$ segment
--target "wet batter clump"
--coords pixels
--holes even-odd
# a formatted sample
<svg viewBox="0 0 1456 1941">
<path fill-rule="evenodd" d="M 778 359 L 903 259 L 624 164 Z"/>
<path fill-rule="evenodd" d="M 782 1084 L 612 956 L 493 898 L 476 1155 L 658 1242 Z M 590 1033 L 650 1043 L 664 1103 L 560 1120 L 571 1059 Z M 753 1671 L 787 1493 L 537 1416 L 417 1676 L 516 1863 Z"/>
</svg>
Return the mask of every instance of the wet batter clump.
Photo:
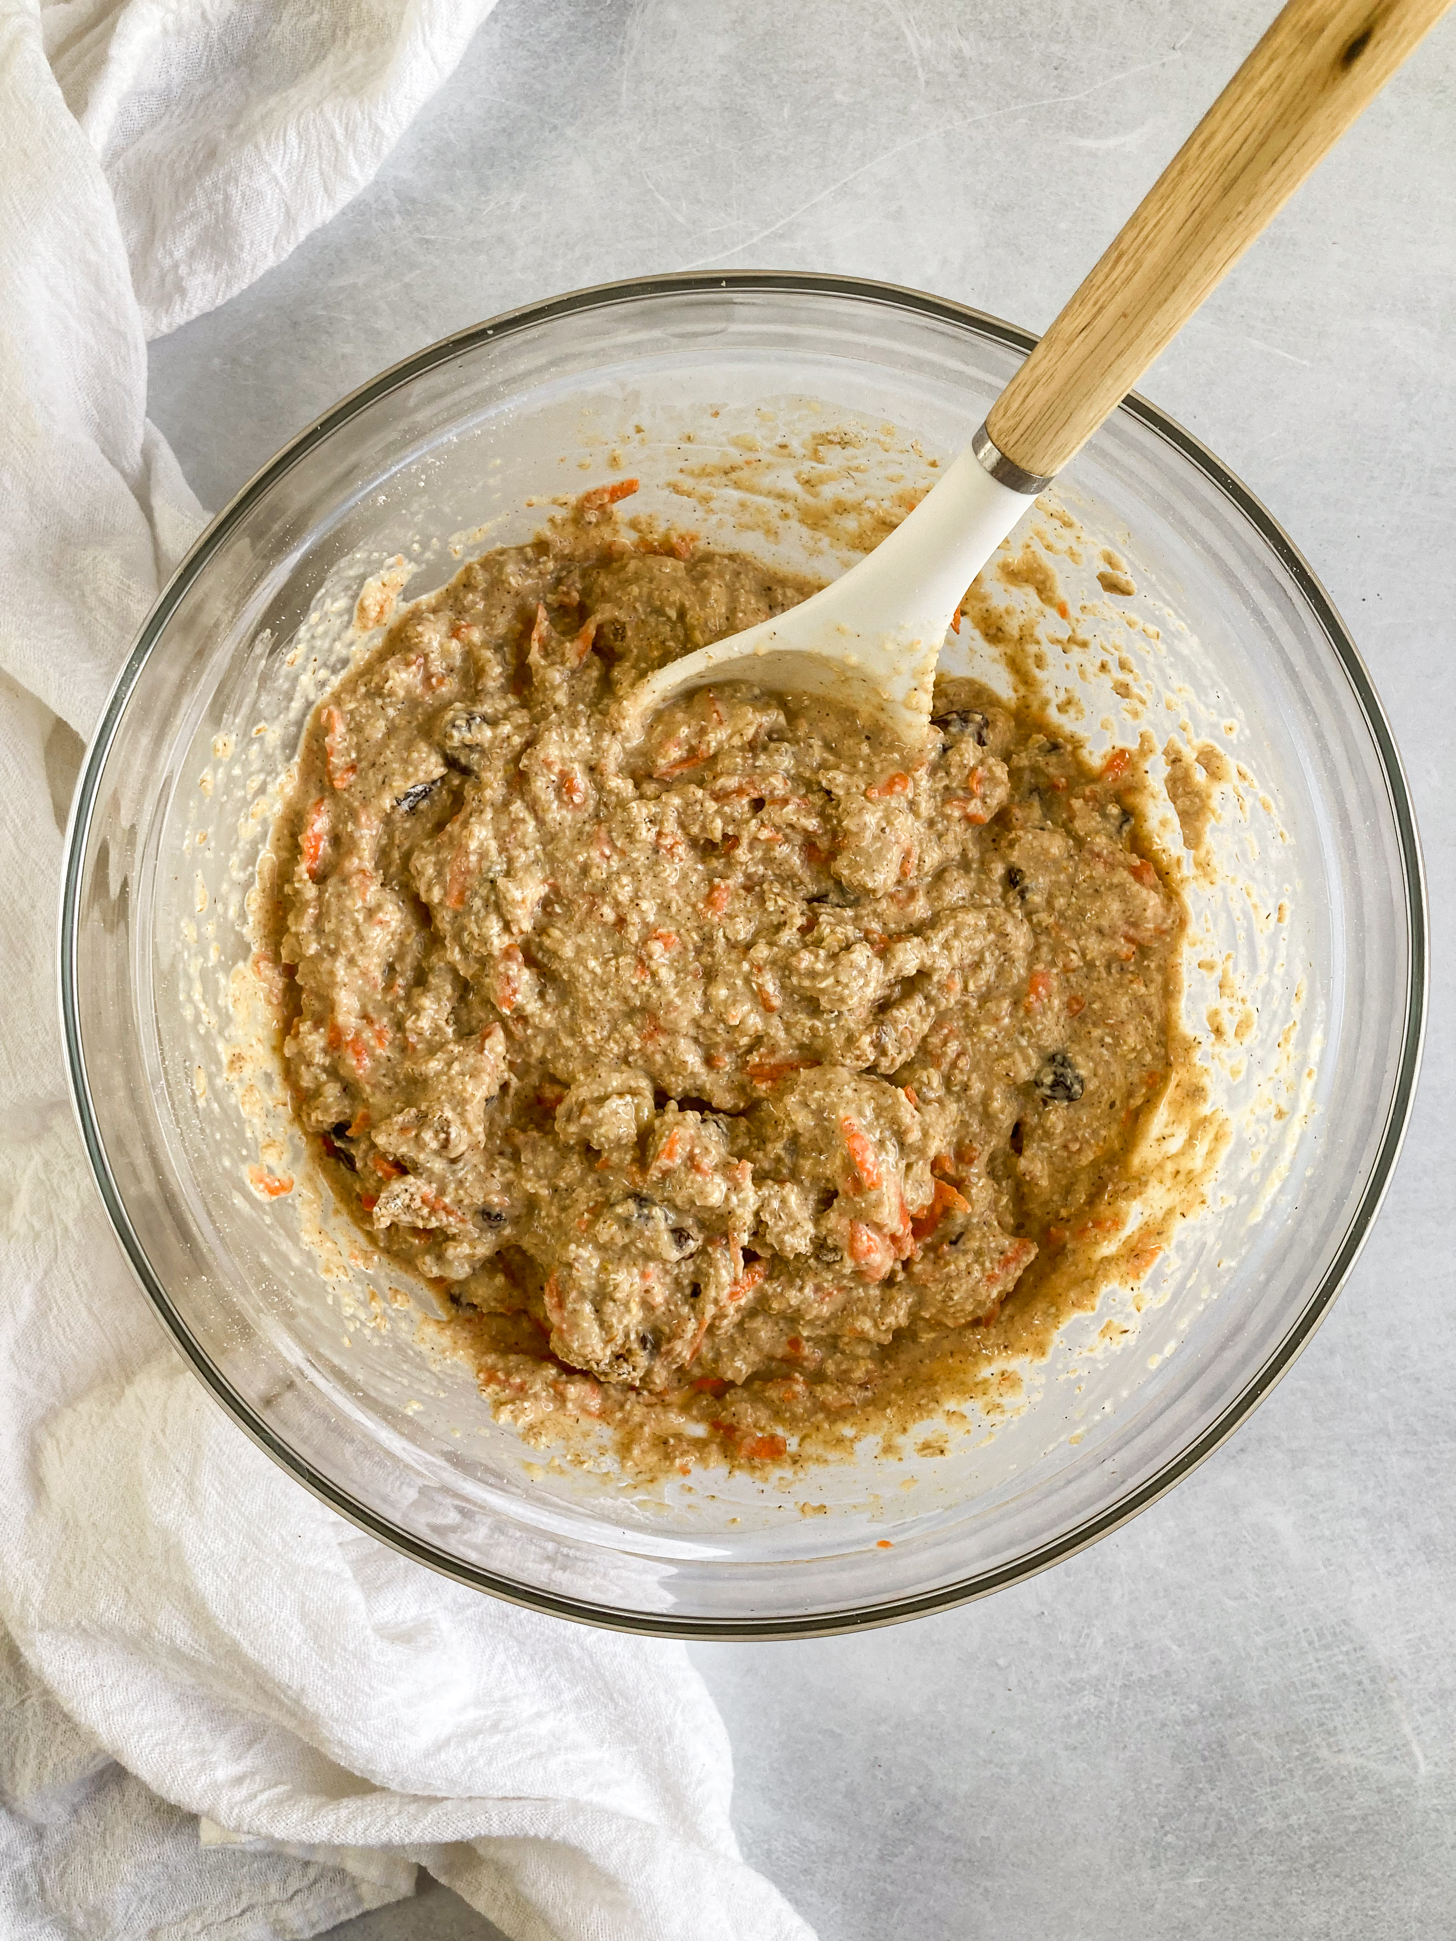
<svg viewBox="0 0 1456 1941">
<path fill-rule="evenodd" d="M 812 589 L 740 555 L 625 537 L 599 491 L 534 544 L 488 553 L 396 619 L 379 646 L 314 712 L 275 847 L 274 937 L 285 978 L 284 1061 L 300 1123 L 315 1140 L 333 1188 L 385 1250 L 446 1293 L 462 1343 L 499 1411 L 545 1441 L 581 1421 L 612 1427 L 622 1448 L 676 1461 L 777 1462 L 978 1339 L 1038 1258 L 1051 1259 L 1124 1165 L 1142 1113 L 1170 1076 L 1182 905 L 1138 845 L 1127 750 L 1096 769 L 1066 740 L 967 681 L 940 681 L 930 734 L 912 748 L 825 702 L 726 684 L 674 703 L 633 746 L 614 727 L 613 701 L 653 668 L 786 609 Z"/>
</svg>

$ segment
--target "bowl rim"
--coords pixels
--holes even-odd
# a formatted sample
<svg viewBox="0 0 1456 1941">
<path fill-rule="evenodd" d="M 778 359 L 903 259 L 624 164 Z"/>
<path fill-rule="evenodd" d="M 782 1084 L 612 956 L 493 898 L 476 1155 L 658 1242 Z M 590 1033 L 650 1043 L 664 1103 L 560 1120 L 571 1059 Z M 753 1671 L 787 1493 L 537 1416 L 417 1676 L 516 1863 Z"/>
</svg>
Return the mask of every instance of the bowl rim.
<svg viewBox="0 0 1456 1941">
<path fill-rule="evenodd" d="M 1426 887 L 1421 849 L 1404 769 L 1388 720 L 1359 651 L 1328 593 L 1288 534 L 1247 486 L 1178 422 L 1135 392 L 1118 407 L 1172 446 L 1213 484 L 1263 539 L 1305 598 L 1348 679 L 1381 764 L 1401 855 L 1408 966 L 1400 1057 L 1378 1148 L 1334 1256 L 1311 1297 L 1265 1362 L 1197 1437 L 1152 1475 L 1067 1533 L 1018 1558 L 931 1591 L 800 1617 L 697 1618 L 629 1611 L 534 1588 L 466 1563 L 392 1524 L 297 1454 L 237 1393 L 196 1342 L 151 1265 L 130 1219 L 109 1162 L 92 1098 L 81 1040 L 77 999 L 77 941 L 84 856 L 98 805 L 101 775 L 137 678 L 179 603 L 232 529 L 298 460 L 377 399 L 458 354 L 559 317 L 677 294 L 738 292 L 852 298 L 937 319 L 1025 354 L 1039 341 L 1034 334 L 973 307 L 892 283 L 824 273 L 691 271 L 596 284 L 504 312 L 446 336 L 390 366 L 341 399 L 284 445 L 206 526 L 160 592 L 112 688 L 86 756 L 72 803 L 66 842 L 58 944 L 59 1000 L 68 1083 L 90 1166 L 128 1265 L 174 1342 L 208 1390 L 256 1445 L 319 1500 L 393 1549 L 443 1575 L 521 1607 L 594 1626 L 652 1636 L 702 1640 L 777 1640 L 845 1634 L 944 1611 L 1029 1578 L 1085 1548 L 1138 1515 L 1208 1458 L 1262 1401 L 1292 1365 L 1320 1324 L 1360 1254 L 1383 1200 L 1402 1145 L 1414 1097 L 1426 1025 L 1429 969 Z"/>
</svg>

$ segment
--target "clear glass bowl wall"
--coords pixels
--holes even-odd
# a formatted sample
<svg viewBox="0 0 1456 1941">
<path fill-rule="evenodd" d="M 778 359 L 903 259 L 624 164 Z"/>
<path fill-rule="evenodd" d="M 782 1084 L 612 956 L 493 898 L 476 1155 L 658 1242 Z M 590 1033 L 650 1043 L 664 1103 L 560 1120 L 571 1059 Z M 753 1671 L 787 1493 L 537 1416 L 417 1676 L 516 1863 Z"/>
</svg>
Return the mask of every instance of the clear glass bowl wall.
<svg viewBox="0 0 1456 1941">
<path fill-rule="evenodd" d="M 491 1419 L 465 1372 L 426 1355 L 397 1311 L 373 1327 L 366 1300 L 399 1276 L 362 1268 L 345 1294 L 303 1232 L 306 1195 L 263 1202 L 247 1186 L 260 1112 L 291 1138 L 276 1101 L 242 1099 L 224 1071 L 237 966 L 249 957 L 245 893 L 267 830 L 270 786 L 291 758 L 311 699 L 300 673 L 342 669 L 350 646 L 340 621 L 365 575 L 397 552 L 418 564 L 410 596 L 448 578 L 460 561 L 431 540 L 488 526 L 472 547 L 524 539 L 544 515 L 527 500 L 601 481 L 612 442 L 626 437 L 642 507 L 827 574 L 849 558 L 799 534 L 737 531 L 732 513 L 687 506 L 668 483 L 746 425 L 889 424 L 943 456 L 964 445 L 1031 340 L 1008 326 L 930 298 L 833 279 L 744 276 L 620 286 L 559 300 L 450 339 L 384 375 L 303 434 L 211 526 L 147 623 L 88 759 L 73 821 L 61 949 L 66 1038 L 88 1148 L 113 1221 L 143 1286 L 201 1378 L 269 1453 L 348 1516 L 429 1564 L 497 1594 L 584 1619 L 689 1635 L 790 1635 L 905 1617 L 1017 1580 L 1108 1530 L 1187 1472 L 1276 1381 L 1331 1299 L 1373 1217 L 1400 1139 L 1419 1050 L 1425 931 L 1415 836 L 1392 742 L 1356 653 L 1326 598 L 1284 535 L 1219 463 L 1152 408 L 1130 399 L 1075 464 L 1062 494 L 1089 531 L 1128 559 L 1147 613 L 1163 613 L 1162 681 L 1208 724 L 1237 723 L 1229 748 L 1273 806 L 1215 830 L 1226 876 L 1189 894 L 1259 1008 L 1253 1034 L 1216 1074 L 1234 1131 L 1213 1207 L 1184 1231 L 1146 1285 L 1153 1302 L 1123 1346 L 1090 1352 L 1110 1308 L 1070 1329 L 1018 1414 L 938 1458 L 862 1456 L 787 1487 L 738 1477 L 690 1496 L 550 1470 Z M 1187 1016 L 1195 1027 L 1214 994 L 1191 968 Z M 1091 696 L 1090 719 L 1120 706 L 1111 689 Z"/>
</svg>

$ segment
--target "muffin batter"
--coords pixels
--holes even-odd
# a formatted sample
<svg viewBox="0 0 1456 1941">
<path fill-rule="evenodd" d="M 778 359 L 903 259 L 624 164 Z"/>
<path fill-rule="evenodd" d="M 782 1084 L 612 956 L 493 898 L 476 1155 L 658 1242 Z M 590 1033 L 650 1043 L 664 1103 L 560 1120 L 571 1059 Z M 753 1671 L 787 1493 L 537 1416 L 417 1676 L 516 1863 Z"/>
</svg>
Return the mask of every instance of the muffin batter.
<svg viewBox="0 0 1456 1941">
<path fill-rule="evenodd" d="M 1183 907 L 1139 848 L 1126 797 L 1138 762 L 1119 749 L 1097 770 L 1052 728 L 965 681 L 939 681 L 931 733 L 910 748 L 831 704 L 728 684 L 674 702 L 633 746 L 614 730 L 613 701 L 656 666 L 784 610 L 813 589 L 742 556 L 624 535 L 610 506 L 623 485 L 592 492 L 535 544 L 488 553 L 403 614 L 311 718 L 290 808 L 278 829 L 274 933 L 285 976 L 284 1058 L 300 1123 L 317 1139 L 333 1187 L 388 1252 L 444 1291 L 487 1393 L 538 1437 L 585 1417 L 688 1461 L 778 1462 L 835 1413 L 855 1409 L 994 1317 L 1034 1260 L 1053 1258 L 1125 1162 L 1142 1110 L 1166 1082 L 1177 1048 L 1172 1018 Z"/>
</svg>

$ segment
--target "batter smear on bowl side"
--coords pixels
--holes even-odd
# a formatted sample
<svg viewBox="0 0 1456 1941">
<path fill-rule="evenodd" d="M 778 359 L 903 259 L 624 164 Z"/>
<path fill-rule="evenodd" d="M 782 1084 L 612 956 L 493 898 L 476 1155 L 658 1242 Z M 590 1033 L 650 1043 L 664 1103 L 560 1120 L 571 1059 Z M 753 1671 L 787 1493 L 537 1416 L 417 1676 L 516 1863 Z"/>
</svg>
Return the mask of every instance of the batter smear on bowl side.
<svg viewBox="0 0 1456 1941">
<path fill-rule="evenodd" d="M 382 1248 L 442 1293 L 453 1347 L 469 1356 L 496 1411 L 545 1444 L 608 1430 L 629 1462 L 781 1464 L 901 1401 L 953 1397 L 1121 1191 L 1141 1123 L 1192 1050 L 1175 1021 L 1184 908 L 1140 840 L 1141 756 L 1118 749 L 1098 768 L 1045 720 L 966 680 L 940 679 L 929 737 L 912 748 L 828 702 L 728 684 L 678 700 L 631 746 L 613 731 L 613 702 L 654 667 L 786 609 L 813 588 L 741 555 L 625 533 L 608 501 L 621 487 L 590 493 L 534 543 L 487 553 L 403 614 L 314 712 L 274 847 L 267 929 L 283 973 L 283 1058 L 299 1122 L 315 1142 L 332 1189 Z"/>
</svg>

